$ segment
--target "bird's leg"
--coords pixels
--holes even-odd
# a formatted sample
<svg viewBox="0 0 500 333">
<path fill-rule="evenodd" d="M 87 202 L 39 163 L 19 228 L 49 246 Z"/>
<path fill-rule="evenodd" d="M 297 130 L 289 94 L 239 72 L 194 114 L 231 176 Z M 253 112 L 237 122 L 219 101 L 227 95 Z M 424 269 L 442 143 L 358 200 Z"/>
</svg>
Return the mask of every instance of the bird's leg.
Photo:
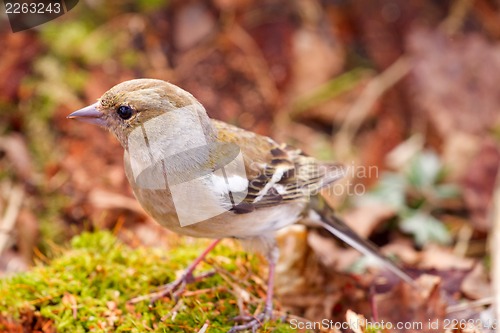
<svg viewBox="0 0 500 333">
<path fill-rule="evenodd" d="M 252 330 L 254 333 L 265 322 L 271 319 L 273 310 L 273 299 L 274 281 L 275 269 L 279 254 L 279 251 L 275 243 L 273 247 L 269 253 L 268 257 L 269 267 L 268 280 L 267 287 L 267 291 L 264 310 L 260 313 L 255 316 L 242 318 L 244 317 L 236 318 L 237 319 L 249 320 L 245 324 L 237 325 L 232 327 L 229 333 L 231 333 L 248 330 Z"/>
<path fill-rule="evenodd" d="M 193 272 L 198 265 L 203 261 L 210 251 L 214 249 L 217 244 L 222 240 L 218 239 L 212 242 L 188 267 L 184 272 L 181 277 L 172 282 L 165 285 L 161 286 L 159 291 L 147 295 L 136 297 L 130 300 L 129 299 L 129 303 L 135 304 L 141 301 L 149 299 L 151 303 L 155 302 L 159 299 L 167 295 L 172 295 L 176 301 L 184 290 L 186 285 L 190 283 L 196 282 L 200 280 L 209 276 L 213 275 L 213 272 L 196 277 L 193 276 Z"/>
</svg>

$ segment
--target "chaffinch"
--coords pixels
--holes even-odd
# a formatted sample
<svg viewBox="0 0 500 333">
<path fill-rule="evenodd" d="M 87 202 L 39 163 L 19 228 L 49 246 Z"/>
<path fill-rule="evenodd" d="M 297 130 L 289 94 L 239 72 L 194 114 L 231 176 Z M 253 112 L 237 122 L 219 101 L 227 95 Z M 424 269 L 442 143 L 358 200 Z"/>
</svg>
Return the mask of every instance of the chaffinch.
<svg viewBox="0 0 500 333">
<path fill-rule="evenodd" d="M 120 83 L 109 90 L 94 104 L 72 113 L 67 117 L 99 125 L 110 130 L 125 149 L 124 162 L 127 177 L 137 199 L 148 214 L 161 225 L 179 234 L 216 239 L 186 271 L 182 278 L 167 285 L 161 293 L 155 295 L 156 299 L 176 290 L 177 295 L 189 281 L 196 266 L 222 238 L 238 238 L 245 244 L 262 251 L 269 261 L 268 289 L 265 309 L 259 316 L 244 324 L 235 326 L 232 330 L 254 329 L 271 316 L 274 267 L 278 258 L 278 251 L 274 237 L 275 231 L 299 221 L 305 215 L 362 253 L 378 258 L 382 264 L 406 282 L 413 283 L 412 278 L 383 256 L 373 244 L 361 238 L 336 216 L 320 195 L 320 190 L 342 177 L 343 169 L 339 165 L 321 162 L 304 154 L 298 149 L 277 143 L 271 139 L 208 117 L 204 107 L 188 92 L 172 84 L 157 79 L 137 79 Z"/>
</svg>

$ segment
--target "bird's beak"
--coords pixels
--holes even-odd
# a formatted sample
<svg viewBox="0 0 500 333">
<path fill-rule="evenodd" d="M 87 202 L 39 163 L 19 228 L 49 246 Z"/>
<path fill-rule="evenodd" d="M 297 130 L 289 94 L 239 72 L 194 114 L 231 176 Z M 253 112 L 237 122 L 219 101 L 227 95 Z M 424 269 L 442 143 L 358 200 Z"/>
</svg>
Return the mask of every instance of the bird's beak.
<svg viewBox="0 0 500 333">
<path fill-rule="evenodd" d="M 103 117 L 103 113 L 99 112 L 97 109 L 98 102 L 93 104 L 86 107 L 76 111 L 66 117 L 70 119 L 75 119 L 80 121 L 85 122 L 104 127 L 106 127 L 106 123 Z"/>
</svg>

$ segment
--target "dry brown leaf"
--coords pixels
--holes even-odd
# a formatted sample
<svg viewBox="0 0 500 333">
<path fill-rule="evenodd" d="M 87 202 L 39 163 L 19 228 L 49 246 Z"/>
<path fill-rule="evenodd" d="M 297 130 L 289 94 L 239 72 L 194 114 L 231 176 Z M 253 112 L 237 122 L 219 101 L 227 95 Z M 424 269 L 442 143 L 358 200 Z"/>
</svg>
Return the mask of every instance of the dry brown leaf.
<svg viewBox="0 0 500 333">
<path fill-rule="evenodd" d="M 469 174 L 471 170 L 470 165 L 481 146 L 481 138 L 476 135 L 469 134 L 464 132 L 458 132 L 458 131 L 453 134 L 448 136 L 447 140 L 444 142 L 442 158 L 444 164 L 447 168 L 447 178 L 454 180 L 461 178 L 465 175 Z"/>
<path fill-rule="evenodd" d="M 349 325 L 349 326 L 354 333 L 363 333 L 365 332 L 367 328 L 365 324 L 366 320 L 366 319 L 363 315 L 357 314 L 353 311 L 349 309 L 346 313 L 346 321 Z"/>
<path fill-rule="evenodd" d="M 276 294 L 279 295 L 303 292 L 306 285 L 304 270 L 306 266 L 304 259 L 307 255 L 309 251 L 307 240 L 307 231 L 305 226 L 301 225 L 292 225 L 277 232 L 277 242 L 281 253 L 286 254 L 280 256 L 276 266 L 275 289 Z"/>
<path fill-rule="evenodd" d="M 418 29 L 408 35 L 408 46 L 414 61 L 414 82 L 415 99 L 444 138 L 454 134 L 458 131 L 481 135 L 485 134 L 499 119 L 500 114 L 497 110 L 500 103 L 500 98 L 497 79 L 500 75 L 500 45 L 491 43 L 485 38 L 477 34 L 471 34 L 450 38 L 442 32 Z"/>
<path fill-rule="evenodd" d="M 374 300 L 378 315 L 378 322 L 390 322 L 393 326 L 397 323 L 407 323 L 409 326 L 393 332 L 407 333 L 434 332 L 442 332 L 442 328 L 429 327 L 429 323 L 436 322 L 442 324 L 445 316 L 446 304 L 442 298 L 441 281 L 439 277 L 428 275 L 423 275 L 416 280 L 417 288 L 406 284 L 401 283 L 394 289 L 388 293 L 374 296 Z"/>
<path fill-rule="evenodd" d="M 19 318 L 12 318 L 7 315 L 0 315 L 0 326 L 6 330 L 3 332 L 14 333 L 28 332 L 47 333 L 56 333 L 57 331 L 55 326 L 52 320 L 43 317 L 40 312 L 30 308 L 31 307 L 27 307 L 21 311 Z"/>
<path fill-rule="evenodd" d="M 468 172 L 464 175 L 462 183 L 464 188 L 463 191 L 464 200 L 470 212 L 475 229 L 487 232 L 491 229 L 491 219 L 487 218 L 491 210 L 493 192 L 495 184 L 495 180 L 498 174 L 500 167 L 500 149 L 496 143 L 492 140 L 486 138 L 483 142 L 478 153 L 472 158 L 468 168 Z"/>
<path fill-rule="evenodd" d="M 169 249 L 171 244 L 177 240 L 180 237 L 152 220 L 151 223 L 135 223 L 131 225 L 126 229 L 119 233 L 120 239 L 124 240 L 127 244 L 146 246 L 160 248 Z"/>
<path fill-rule="evenodd" d="M 332 78 L 334 74 L 338 73 L 341 69 L 344 60 L 343 53 L 344 51 L 341 44 L 335 43 L 330 40 L 318 29 L 310 27 L 303 27 L 293 33 L 293 45 L 292 74 L 293 76 L 289 91 L 290 96 L 297 97 L 297 94 L 306 94 Z M 309 4 L 312 2 L 303 2 L 303 4 Z M 315 14 L 319 16 L 320 12 Z"/>
<path fill-rule="evenodd" d="M 416 251 L 411 240 L 404 238 L 393 241 L 381 249 L 385 255 L 395 255 L 405 264 L 414 266 L 418 262 L 420 258 L 420 252 Z"/>
<path fill-rule="evenodd" d="M 31 155 L 29 152 L 25 138 L 19 134 L 13 133 L 7 136 L 0 137 L 0 151 L 5 152 L 8 159 L 12 164 L 12 170 L 24 181 L 29 182 L 33 181 L 34 177 L 34 172 L 33 168 Z"/>
<path fill-rule="evenodd" d="M 94 188 L 89 193 L 89 199 L 91 204 L 95 207 L 108 210 L 109 209 L 123 209 L 130 210 L 138 214 L 146 215 L 146 214 L 136 199 L 117 193 L 112 192 L 104 189 Z"/>
<path fill-rule="evenodd" d="M 365 205 L 361 205 L 343 214 L 343 217 L 346 223 L 357 233 L 364 238 L 368 238 L 373 232 L 378 227 L 386 220 L 394 216 L 395 212 L 393 208 L 387 205 L 379 204 L 369 204 Z"/>
<path fill-rule="evenodd" d="M 390 1 L 378 0 L 359 0 L 352 2 L 351 6 L 337 6 L 347 11 L 348 19 L 354 21 L 356 30 L 352 38 L 363 45 L 376 67 L 384 69 L 390 66 L 404 51 L 404 37 L 415 24 L 423 22 L 432 26 L 438 23 L 444 16 L 449 9 L 444 3 L 432 1 L 417 1 L 395 0 Z"/>
<path fill-rule="evenodd" d="M 467 298 L 475 300 L 488 297 L 494 294 L 493 293 L 492 286 L 484 267 L 482 264 L 479 263 L 475 265 L 473 270 L 468 273 L 462 282 L 461 286 L 461 290 Z"/>
<path fill-rule="evenodd" d="M 33 255 L 33 250 L 37 245 L 39 241 L 40 234 L 40 230 L 38 220 L 34 214 L 34 213 L 25 209 L 21 209 L 21 210 L 16 223 L 17 243 L 19 250 L 26 263 L 32 263 Z"/>
<path fill-rule="evenodd" d="M 9 275 L 13 274 L 27 271 L 29 268 L 29 263 L 19 253 L 9 249 L 3 252 L 0 256 L 0 278 L 4 275 Z"/>
<path fill-rule="evenodd" d="M 22 98 L 19 88 L 24 77 L 30 73 L 32 63 L 42 49 L 41 44 L 34 31 L 27 31 L 27 33 L 16 34 L 0 29 L 0 43 L 2 46 L 1 54 L 2 60 L 0 63 L 0 73 L 1 77 L 8 78 L 0 81 L 0 101 L 15 101 L 19 98 Z M 6 27 L 5 20 L 1 27 Z"/>
<path fill-rule="evenodd" d="M 198 43 L 210 36 L 215 29 L 215 19 L 206 4 L 201 2 L 186 2 L 181 5 L 176 7 L 176 15 L 173 16 L 174 42 L 177 49 L 183 51 L 194 46 Z"/>
<path fill-rule="evenodd" d="M 452 250 L 448 248 L 437 246 L 439 245 L 430 245 L 421 253 L 421 261 L 419 265 L 422 268 L 426 269 L 447 270 L 455 269 L 462 270 L 468 270 L 472 268 L 475 262 L 473 259 L 461 257 L 454 254 Z"/>
<path fill-rule="evenodd" d="M 357 251 L 351 248 L 343 248 L 338 245 L 333 237 L 327 237 L 321 236 L 317 231 L 311 230 L 308 235 L 308 243 L 319 260 L 324 266 L 337 271 L 346 271 L 360 258 L 361 254 Z"/>
</svg>

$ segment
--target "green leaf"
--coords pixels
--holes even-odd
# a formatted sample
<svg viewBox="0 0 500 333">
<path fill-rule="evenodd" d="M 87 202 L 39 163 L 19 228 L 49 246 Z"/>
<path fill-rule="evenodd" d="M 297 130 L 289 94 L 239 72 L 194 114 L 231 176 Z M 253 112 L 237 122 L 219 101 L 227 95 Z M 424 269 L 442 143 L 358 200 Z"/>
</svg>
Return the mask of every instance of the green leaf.
<svg viewBox="0 0 500 333">
<path fill-rule="evenodd" d="M 410 184 L 417 187 L 428 187 L 434 185 L 438 181 L 443 169 L 443 167 L 438 155 L 432 151 L 425 151 L 420 154 L 414 157 L 410 164 L 409 169 L 407 172 L 407 176 Z"/>
<path fill-rule="evenodd" d="M 389 206 L 398 211 L 406 209 L 405 198 L 405 190 L 407 183 L 405 179 L 402 175 L 394 173 L 383 173 L 378 185 L 369 193 L 363 196 L 358 200 L 360 204 L 382 203 Z"/>
<path fill-rule="evenodd" d="M 442 244 L 449 244 L 451 241 L 451 237 L 447 229 L 442 222 L 430 215 L 419 211 L 416 211 L 400 223 L 400 227 L 402 231 L 413 235 L 417 244 L 421 246 L 429 242 L 434 242 Z"/>
<path fill-rule="evenodd" d="M 443 184 L 439 185 L 436 185 L 434 189 L 435 189 L 435 194 L 438 199 L 453 199 L 459 197 L 460 193 L 460 189 L 457 185 L 453 184 Z"/>
</svg>

